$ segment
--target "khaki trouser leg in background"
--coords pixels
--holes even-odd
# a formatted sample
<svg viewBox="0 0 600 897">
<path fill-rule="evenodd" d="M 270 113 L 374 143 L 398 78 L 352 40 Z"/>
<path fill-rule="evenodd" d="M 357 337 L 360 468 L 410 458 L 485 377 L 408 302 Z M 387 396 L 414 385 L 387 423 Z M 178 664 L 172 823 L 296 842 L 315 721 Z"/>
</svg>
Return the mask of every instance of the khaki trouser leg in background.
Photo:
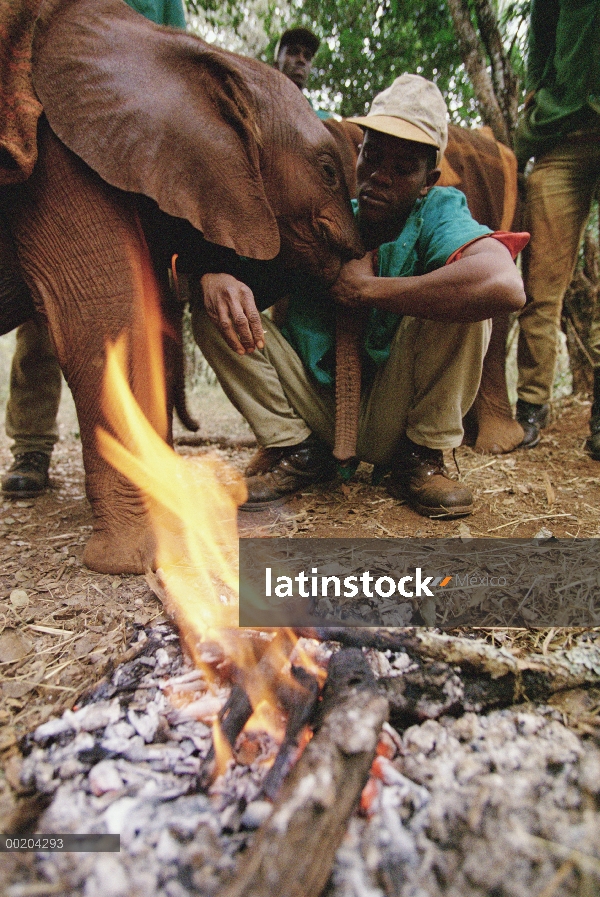
<svg viewBox="0 0 600 897">
<path fill-rule="evenodd" d="M 473 324 L 451 324 L 404 317 L 392 342 L 390 357 L 378 372 L 372 385 L 362 398 L 359 424 L 358 455 L 361 460 L 380 465 L 389 464 L 404 432 L 414 441 L 432 448 L 445 449 L 458 446 L 463 438 L 462 418 L 473 402 L 479 385 L 483 360 L 491 330 L 490 321 Z M 335 399 L 333 390 L 319 386 L 310 378 L 298 356 L 273 323 L 262 315 L 266 349 L 241 357 L 230 349 L 202 307 L 198 305 L 192 312 L 192 325 L 197 343 L 231 401 L 247 420 L 262 447 L 280 447 L 299 444 L 313 431 L 330 446 L 334 443 Z"/>
<path fill-rule="evenodd" d="M 588 345 L 590 356 L 594 365 L 595 370 L 600 369 L 600 303 L 597 301 L 594 317 L 591 323 L 588 340 Z"/>
<path fill-rule="evenodd" d="M 40 452 L 50 455 L 58 438 L 57 417 L 61 391 L 61 372 L 45 322 L 31 320 L 17 328 L 15 353 L 12 362 L 10 378 L 10 392 L 7 405 L 5 425 L 7 435 L 15 441 L 11 449 L 15 456 L 28 452 Z"/>
<path fill-rule="evenodd" d="M 551 400 L 558 345 L 558 337 L 563 299 L 573 273 L 584 228 L 589 215 L 591 203 L 600 182 L 600 131 L 593 133 L 577 132 L 569 136 L 560 146 L 537 160 L 528 179 L 524 229 L 531 233 L 531 239 L 523 254 L 523 273 L 528 302 L 519 315 L 518 368 L 518 394 L 520 399 L 535 404 L 543 404 Z"/>
</svg>

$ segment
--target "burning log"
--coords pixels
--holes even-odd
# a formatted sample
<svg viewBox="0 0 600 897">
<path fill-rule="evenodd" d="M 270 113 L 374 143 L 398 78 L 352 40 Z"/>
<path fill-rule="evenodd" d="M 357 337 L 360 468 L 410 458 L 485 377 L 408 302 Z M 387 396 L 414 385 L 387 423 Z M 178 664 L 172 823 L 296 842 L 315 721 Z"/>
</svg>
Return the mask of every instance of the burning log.
<svg viewBox="0 0 600 897">
<path fill-rule="evenodd" d="M 264 781 L 262 791 L 265 797 L 272 800 L 276 798 L 281 786 L 292 766 L 298 752 L 300 736 L 313 717 L 317 703 L 319 692 L 319 685 L 317 679 L 301 667 L 292 667 L 292 673 L 298 684 L 298 688 L 287 688 L 279 697 L 284 707 L 289 713 L 284 740 L 280 747 L 275 760 Z"/>
<path fill-rule="evenodd" d="M 388 714 L 387 700 L 377 693 L 374 676 L 359 651 L 343 651 L 331 658 L 329 676 L 324 690 L 320 727 L 286 781 L 270 817 L 263 825 L 243 861 L 235 879 L 223 892 L 224 897 L 305 897 L 320 894 L 329 877 L 337 850 L 343 838 L 349 817 L 357 805 L 374 757 L 380 730 Z"/>
<path fill-rule="evenodd" d="M 251 703 L 246 692 L 240 684 L 233 684 L 229 698 L 219 714 L 219 720 L 223 736 L 227 739 L 229 745 L 233 748 L 236 740 L 251 716 L 253 711 Z M 214 745 L 209 754 L 208 760 L 212 760 L 214 756 Z"/>
<path fill-rule="evenodd" d="M 280 630 L 269 643 L 249 642 L 247 648 L 253 652 L 253 658 L 247 658 L 244 668 L 235 668 L 231 677 L 234 683 L 229 697 L 219 714 L 220 732 L 232 749 L 246 724 L 263 699 L 271 695 L 289 715 L 284 739 L 274 766 L 270 771 L 265 793 L 270 797 L 274 797 L 296 754 L 300 734 L 312 716 L 318 695 L 319 685 L 316 678 L 301 667 L 290 666 L 289 675 L 282 675 L 283 668 L 287 664 L 295 643 L 291 630 Z M 200 782 L 205 786 L 212 779 L 216 770 L 216 745 L 212 744 Z"/>
</svg>

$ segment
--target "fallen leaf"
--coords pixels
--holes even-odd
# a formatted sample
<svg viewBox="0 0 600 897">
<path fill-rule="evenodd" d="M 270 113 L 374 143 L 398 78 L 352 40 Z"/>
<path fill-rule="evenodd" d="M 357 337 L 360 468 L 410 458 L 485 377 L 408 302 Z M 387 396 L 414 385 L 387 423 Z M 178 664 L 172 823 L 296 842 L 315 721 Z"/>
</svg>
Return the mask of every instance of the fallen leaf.
<svg viewBox="0 0 600 897">
<path fill-rule="evenodd" d="M 6 698 L 20 698 L 27 694 L 35 688 L 35 683 L 25 681 L 11 680 L 2 683 L 2 695 Z"/>
<path fill-rule="evenodd" d="M 473 538 L 469 527 L 465 522 L 461 522 L 458 527 L 458 533 L 461 540 L 468 540 Z"/>
<path fill-rule="evenodd" d="M 433 628 L 436 624 L 436 606 L 434 598 L 426 598 L 420 603 L 419 608 L 422 617 L 426 625 Z"/>
<path fill-rule="evenodd" d="M 134 616 L 134 623 L 141 625 L 145 625 L 151 620 L 153 616 L 153 612 L 143 611 L 137 611 Z"/>
<path fill-rule="evenodd" d="M 18 753 L 14 753 L 6 762 L 4 768 L 5 775 L 8 782 L 13 790 L 18 793 L 22 793 L 24 790 L 20 780 L 20 775 L 22 767 L 23 759 Z"/>
<path fill-rule="evenodd" d="M 29 605 L 29 599 L 28 595 L 26 591 L 21 589 L 16 589 L 11 592 L 9 597 L 12 605 L 16 608 L 20 608 L 25 607 Z"/>
<path fill-rule="evenodd" d="M 14 728 L 9 726 L 2 729 L 0 733 L 0 751 L 3 751 L 12 746 L 16 744 L 18 739 Z"/>
<path fill-rule="evenodd" d="M 73 653 L 75 657 L 80 658 L 90 653 L 93 648 L 98 644 L 99 638 L 98 636 L 88 634 L 79 639 L 74 646 Z"/>
<path fill-rule="evenodd" d="M 13 629 L 6 629 L 0 636 L 0 662 L 5 663 L 10 663 L 18 661 L 27 655 L 31 647 L 31 643 L 20 631 Z"/>
</svg>

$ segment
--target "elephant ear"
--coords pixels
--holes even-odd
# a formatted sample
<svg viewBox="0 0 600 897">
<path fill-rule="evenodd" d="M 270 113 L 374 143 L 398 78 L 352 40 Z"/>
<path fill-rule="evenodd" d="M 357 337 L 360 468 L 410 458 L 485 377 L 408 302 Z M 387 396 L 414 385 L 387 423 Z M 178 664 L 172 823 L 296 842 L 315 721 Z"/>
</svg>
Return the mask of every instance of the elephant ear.
<svg viewBox="0 0 600 897">
<path fill-rule="evenodd" d="M 232 249 L 240 255 L 263 260 L 272 258 L 279 252 L 279 234 L 275 217 L 266 196 L 260 169 L 260 134 L 256 102 L 250 88 L 254 69 L 261 64 L 214 48 L 185 32 L 153 24 L 120 0 L 47 0 L 42 6 L 34 35 L 33 80 L 51 127 L 60 140 L 112 186 L 151 197 L 169 215 L 187 219 L 209 241 Z"/>
</svg>

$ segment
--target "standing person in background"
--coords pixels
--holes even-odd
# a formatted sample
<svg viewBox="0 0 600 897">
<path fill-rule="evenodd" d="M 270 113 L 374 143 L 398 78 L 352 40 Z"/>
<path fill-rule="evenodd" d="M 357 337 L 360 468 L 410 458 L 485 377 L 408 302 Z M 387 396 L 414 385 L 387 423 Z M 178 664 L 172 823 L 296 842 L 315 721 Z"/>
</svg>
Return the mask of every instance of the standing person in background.
<svg viewBox="0 0 600 897">
<path fill-rule="evenodd" d="M 6 412 L 5 425 L 7 436 L 13 440 L 11 448 L 14 458 L 13 463 L 1 481 L 2 495 L 11 498 L 33 497 L 44 491 L 49 485 L 48 471 L 53 448 L 58 438 L 57 417 L 61 392 L 61 371 L 53 349 L 46 324 L 40 318 L 26 322 L 17 329 L 15 351 L 11 365 L 9 397 Z M 129 6 L 157 24 L 185 28 L 186 22 L 182 0 L 126 0 Z"/>
<path fill-rule="evenodd" d="M 301 91 L 305 89 L 311 72 L 313 59 L 320 45 L 320 39 L 308 29 L 303 27 L 294 27 L 283 32 L 275 50 L 275 59 L 274 66 L 296 84 Z M 323 120 L 330 118 L 331 114 L 323 110 L 315 109 L 316 114 Z"/>
<path fill-rule="evenodd" d="M 524 228 L 531 233 L 531 240 L 523 254 L 523 269 L 527 303 L 519 317 L 517 419 L 525 430 L 522 446 L 533 448 L 540 441 L 540 429 L 547 424 L 552 396 L 562 304 L 575 267 L 578 251 L 593 199 L 600 185 L 600 0 L 578 3 L 565 0 L 531 0 L 527 82 L 528 94 L 517 132 L 515 149 L 521 172 L 531 157 L 536 159 L 527 183 Z M 593 458 L 600 461 L 600 320 L 593 328 L 590 340 L 590 351 L 595 362 L 594 399 L 588 448 Z"/>
</svg>

